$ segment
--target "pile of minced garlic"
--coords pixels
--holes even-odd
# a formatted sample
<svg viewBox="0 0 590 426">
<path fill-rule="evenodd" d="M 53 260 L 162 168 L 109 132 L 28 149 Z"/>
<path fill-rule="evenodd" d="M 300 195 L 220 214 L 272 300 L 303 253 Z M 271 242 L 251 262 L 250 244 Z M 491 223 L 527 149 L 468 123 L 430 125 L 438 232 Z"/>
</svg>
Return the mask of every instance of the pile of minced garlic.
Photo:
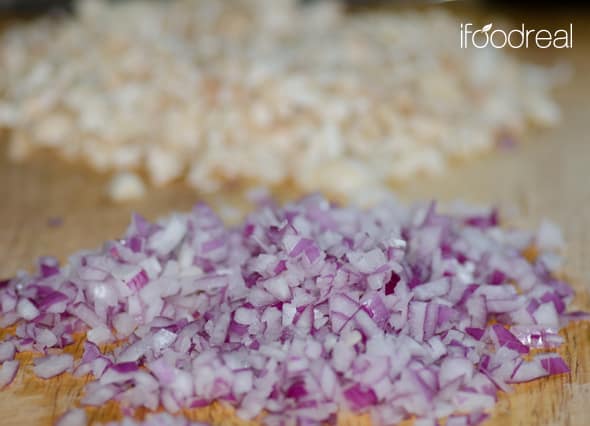
<svg viewBox="0 0 590 426">
<path fill-rule="evenodd" d="M 500 138 L 520 133 L 530 125 L 552 125 L 559 119 L 559 109 L 549 96 L 555 80 L 550 71 L 521 63 L 500 49 L 460 49 L 458 19 L 439 9 L 385 13 L 347 14 L 329 0 L 305 7 L 295 0 L 226 0 L 110 3 L 102 0 L 83 0 L 74 17 L 47 17 L 9 28 L 0 38 L 0 127 L 7 127 L 11 136 L 10 155 L 17 160 L 45 146 L 73 161 L 85 161 L 98 170 L 119 172 L 111 186 L 111 196 L 122 199 L 143 193 L 143 173 L 157 187 L 181 178 L 200 191 L 214 191 L 225 183 L 241 181 L 270 185 L 288 182 L 303 190 L 319 189 L 333 194 L 353 194 L 360 189 L 443 170 L 452 158 L 469 156 L 490 148 Z"/>
</svg>

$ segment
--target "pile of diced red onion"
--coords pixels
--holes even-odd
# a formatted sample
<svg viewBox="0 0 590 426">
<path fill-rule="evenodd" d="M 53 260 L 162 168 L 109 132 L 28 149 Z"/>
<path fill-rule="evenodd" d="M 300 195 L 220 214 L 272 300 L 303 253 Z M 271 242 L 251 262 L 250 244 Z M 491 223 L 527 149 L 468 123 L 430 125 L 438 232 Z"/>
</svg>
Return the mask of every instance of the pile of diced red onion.
<svg viewBox="0 0 590 426">
<path fill-rule="evenodd" d="M 447 426 L 471 425 L 481 422 L 495 402 L 497 390 L 509 390 L 511 384 L 569 371 L 565 362 L 551 350 L 563 342 L 557 331 L 570 320 L 584 317 L 583 313 L 565 311 L 574 291 L 551 272 L 560 267 L 561 236 L 557 227 L 545 222 L 535 234 L 499 227 L 497 211 L 461 207 L 443 215 L 433 203 L 406 207 L 393 200 L 368 210 L 336 206 L 317 194 L 280 208 L 267 200 L 239 226 L 227 228 L 209 207 L 199 203 L 189 214 L 175 214 L 154 224 L 135 214 L 123 239 L 106 242 L 100 250 L 76 252 L 61 269 L 53 258 L 40 259 L 38 275 L 21 274 L 1 284 L 1 327 L 16 324 L 16 333 L 0 344 L 0 387 L 12 382 L 18 368 L 14 352 L 33 351 L 46 354 L 34 360 L 33 373 L 45 379 L 67 372 L 95 377 L 87 386 L 81 406 L 99 406 L 116 399 L 128 414 L 140 407 L 177 413 L 184 408 L 205 406 L 216 400 L 235 406 L 238 416 L 249 420 L 262 413 L 268 425 L 334 423 L 339 412 L 370 412 L 374 424 L 391 424 L 415 415 L 421 425 L 436 424 L 436 419 L 448 416 Z M 74 341 L 72 333 L 86 331 L 83 357 L 78 360 L 60 350 Z M 83 416 L 83 410 L 74 410 L 63 417 L 62 425 L 73 424 Z M 113 352 L 101 351 L 102 344 L 120 342 Z M 538 254 L 530 261 L 523 251 L 534 246 Z"/>
</svg>

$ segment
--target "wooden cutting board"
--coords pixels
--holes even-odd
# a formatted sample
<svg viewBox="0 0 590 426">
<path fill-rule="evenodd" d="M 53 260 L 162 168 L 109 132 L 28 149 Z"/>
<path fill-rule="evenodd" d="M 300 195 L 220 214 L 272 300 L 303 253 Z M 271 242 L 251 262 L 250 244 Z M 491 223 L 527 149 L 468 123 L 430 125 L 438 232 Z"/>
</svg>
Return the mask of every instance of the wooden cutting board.
<svg viewBox="0 0 590 426">
<path fill-rule="evenodd" d="M 545 216 L 563 227 L 568 244 L 566 272 L 578 293 L 576 304 L 577 308 L 590 309 L 590 122 L 590 24 L 588 17 L 572 18 L 563 14 L 538 19 L 556 27 L 571 19 L 574 24 L 574 48 L 566 51 L 550 50 L 518 53 L 548 63 L 563 59 L 574 65 L 574 79 L 557 93 L 565 114 L 559 128 L 529 133 L 524 143 L 513 149 L 496 152 L 476 161 L 457 165 L 445 176 L 419 179 L 396 189 L 400 197 L 409 201 L 432 198 L 443 200 L 463 199 L 471 202 L 499 205 L 502 212 L 512 212 L 512 220 L 525 227 L 533 227 Z M 31 269 L 36 256 L 52 254 L 65 261 L 68 254 L 80 249 L 98 246 L 102 241 L 122 234 L 132 211 L 138 211 L 153 219 L 174 210 L 187 210 L 195 201 L 204 199 L 218 207 L 229 202 L 242 212 L 248 209 L 237 190 L 230 189 L 214 196 L 203 196 L 180 184 L 153 191 L 145 200 L 119 205 L 112 204 L 103 193 L 107 179 L 79 165 L 66 164 L 50 155 L 39 155 L 20 165 L 9 164 L 2 143 L 0 152 L 0 277 L 10 277 L 19 269 Z M 502 396 L 486 426 L 533 425 L 585 426 L 590 424 L 590 323 L 580 323 L 568 327 L 563 333 L 568 342 L 559 350 L 571 367 L 572 373 L 517 386 L 514 393 Z M 12 385 L 0 393 L 0 424 L 6 426 L 20 425 L 47 426 L 80 400 L 85 380 L 66 375 L 49 381 L 34 379 L 29 366 L 24 366 Z M 192 418 L 212 421 L 218 425 L 245 424 L 220 405 L 190 412 Z M 113 404 L 88 412 L 93 423 L 119 418 L 119 408 Z M 344 425 L 369 425 L 368 419 L 342 415 L 339 423 Z M 295 196 L 294 191 L 278 189 L 277 196 L 283 199 Z M 64 221 L 60 227 L 49 226 L 55 217 Z M 31 355 L 18 355 L 26 365 Z M 525 16 L 524 23 L 532 20 Z"/>
</svg>

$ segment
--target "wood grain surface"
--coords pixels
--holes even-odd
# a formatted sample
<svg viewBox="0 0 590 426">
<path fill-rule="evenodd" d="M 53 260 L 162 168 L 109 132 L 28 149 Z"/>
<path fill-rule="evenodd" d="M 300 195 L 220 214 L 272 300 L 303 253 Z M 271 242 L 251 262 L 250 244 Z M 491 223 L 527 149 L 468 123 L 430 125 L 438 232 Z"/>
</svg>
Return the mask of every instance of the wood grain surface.
<svg viewBox="0 0 590 426">
<path fill-rule="evenodd" d="M 533 227 L 545 216 L 562 226 L 568 244 L 566 273 L 578 293 L 575 303 L 577 308 L 590 309 L 590 102 L 590 19 L 566 14 L 551 14 L 536 22 L 549 22 L 552 27 L 571 20 L 574 24 L 574 48 L 566 51 L 549 50 L 518 53 L 548 63 L 564 60 L 574 65 L 575 73 L 572 81 L 558 91 L 557 96 L 563 107 L 564 115 L 561 127 L 527 134 L 525 142 L 514 149 L 499 151 L 476 161 L 457 165 L 446 175 L 433 178 L 422 178 L 395 189 L 401 198 L 409 201 L 433 198 L 445 200 L 463 199 L 472 202 L 497 205 L 522 227 Z M 238 189 L 230 188 L 220 194 L 203 196 L 180 184 L 154 191 L 141 201 L 116 205 L 109 202 L 103 191 L 107 179 L 78 165 L 67 164 L 47 154 L 40 154 L 22 164 L 10 164 L 6 158 L 4 144 L 0 144 L 0 277 L 10 277 L 19 269 L 31 269 L 36 256 L 51 254 L 65 260 L 68 254 L 83 248 L 95 247 L 105 240 L 122 234 L 132 211 L 138 211 L 153 219 L 174 210 L 187 210 L 197 200 L 206 200 L 218 208 L 229 203 L 242 213 L 249 208 Z M 514 393 L 503 396 L 485 426 L 590 425 L 590 323 L 577 323 L 563 331 L 567 343 L 559 350 L 571 367 L 572 373 L 517 386 Z M 30 372 L 30 366 L 25 366 L 19 373 L 14 383 L 0 393 L 0 425 L 48 426 L 80 400 L 86 379 L 77 379 L 67 375 L 48 381 L 36 379 Z M 190 412 L 192 418 L 212 421 L 216 425 L 247 424 L 238 420 L 229 409 L 217 404 L 210 407 Z M 119 407 L 112 405 L 89 411 L 91 422 L 103 422 L 120 417 Z M 341 425 L 369 425 L 368 418 L 343 415 L 338 419 Z M 291 190 L 277 189 L 277 197 L 285 199 L 298 195 Z M 51 219 L 60 217 L 64 222 L 60 227 L 48 226 Z M 18 356 L 27 365 L 32 357 L 29 353 Z M 525 17 L 513 16 L 514 21 L 531 22 Z"/>
</svg>

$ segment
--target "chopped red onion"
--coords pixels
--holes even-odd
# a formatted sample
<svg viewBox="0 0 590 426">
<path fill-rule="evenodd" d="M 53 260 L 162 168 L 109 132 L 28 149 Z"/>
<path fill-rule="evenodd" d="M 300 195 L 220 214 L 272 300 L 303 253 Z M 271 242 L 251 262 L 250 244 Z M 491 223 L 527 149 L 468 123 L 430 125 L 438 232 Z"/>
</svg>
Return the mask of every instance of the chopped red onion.
<svg viewBox="0 0 590 426">
<path fill-rule="evenodd" d="M 35 359 L 34 373 L 46 379 L 72 369 L 76 375 L 93 374 L 81 404 L 95 407 L 116 399 L 127 407 L 154 410 L 160 405 L 174 414 L 184 408 L 204 406 L 216 400 L 236 407 L 238 415 L 252 419 L 265 410 L 267 424 L 286 422 L 309 424 L 333 421 L 339 409 L 370 413 L 375 424 L 387 424 L 415 416 L 422 425 L 437 425 L 436 418 L 448 416 L 448 425 L 474 425 L 486 419 L 483 411 L 494 406 L 497 390 L 510 390 L 511 384 L 569 371 L 564 360 L 552 352 L 529 357 L 530 348 L 555 348 L 563 342 L 558 329 L 569 321 L 589 318 L 584 312 L 566 312 L 574 291 L 554 276 L 555 257 L 563 245 L 555 228 L 545 223 L 537 234 L 499 228 L 498 211 L 464 210 L 445 215 L 437 210 L 435 203 L 405 207 L 392 201 L 366 211 L 334 205 L 316 195 L 281 208 L 266 201 L 238 227 L 227 228 L 207 206 L 197 205 L 190 214 L 176 214 L 153 225 L 137 214 L 123 239 L 107 242 L 101 249 L 72 255 L 68 266 L 60 269 L 54 259 L 43 258 L 37 275 L 21 275 L 0 286 L 1 324 L 17 324 L 15 336 L 0 344 L 0 360 L 4 360 L 0 383 L 10 383 L 16 370 L 14 350 L 45 350 L 71 344 L 74 332 L 87 332 L 83 358 L 75 362 L 69 354 L 53 355 Z M 157 414 L 140 423 L 127 418 L 121 425 L 194 424 L 167 414 Z M 101 353 L 98 344 L 119 342 L 113 353 Z M 537 258 L 528 261 L 524 251 L 535 243 L 539 252 Z M 73 422 L 84 413 L 74 410 L 60 420 Z"/>
<path fill-rule="evenodd" d="M 39 331 L 35 333 L 35 347 L 41 351 L 47 348 L 50 348 L 56 345 L 58 342 L 57 338 L 53 332 L 48 329 L 44 328 L 39 330 Z"/>
<path fill-rule="evenodd" d="M 17 360 L 12 360 L 8 361 L 4 361 L 0 367 L 0 389 L 10 384 L 14 379 L 21 363 Z"/>
<path fill-rule="evenodd" d="M 475 412 L 468 415 L 453 415 L 448 417 L 445 426 L 473 426 L 479 424 L 488 418 L 489 416 L 488 414 L 481 412 Z"/>
<path fill-rule="evenodd" d="M 0 342 L 0 363 L 13 360 L 16 352 L 15 344 L 11 341 Z"/>
<path fill-rule="evenodd" d="M 25 298 L 18 300 L 17 307 L 17 313 L 24 319 L 29 321 L 35 319 L 40 313 L 39 311 L 31 301 Z"/>
<path fill-rule="evenodd" d="M 83 405 L 90 406 L 101 406 L 110 400 L 115 398 L 115 396 L 121 391 L 114 385 L 103 385 L 97 382 L 92 382 L 87 385 L 86 389 L 86 393 L 81 402 Z"/>
<path fill-rule="evenodd" d="M 79 426 L 88 424 L 86 413 L 83 409 L 72 409 L 68 411 L 63 415 L 59 418 L 55 424 L 55 426 Z"/>
<path fill-rule="evenodd" d="M 537 325 L 530 325 L 528 326 L 513 326 L 510 330 L 513 335 L 520 340 L 520 342 L 529 347 L 534 348 L 552 348 L 560 346 L 564 341 L 563 337 L 558 334 L 558 330 Z"/>
<path fill-rule="evenodd" d="M 547 354 L 539 356 L 541 364 L 548 374 L 552 375 L 555 374 L 569 373 L 570 369 L 565 362 L 560 356 L 553 354 L 548 355 Z"/>
<path fill-rule="evenodd" d="M 72 368 L 73 364 L 73 356 L 68 354 L 63 354 L 59 355 L 49 355 L 45 357 L 34 359 L 34 366 L 33 370 L 36 376 L 40 378 L 47 379 L 59 375 Z"/>
<path fill-rule="evenodd" d="M 113 337 L 111 331 L 105 326 L 100 326 L 87 331 L 87 340 L 95 344 L 100 345 L 112 341 Z"/>
</svg>

